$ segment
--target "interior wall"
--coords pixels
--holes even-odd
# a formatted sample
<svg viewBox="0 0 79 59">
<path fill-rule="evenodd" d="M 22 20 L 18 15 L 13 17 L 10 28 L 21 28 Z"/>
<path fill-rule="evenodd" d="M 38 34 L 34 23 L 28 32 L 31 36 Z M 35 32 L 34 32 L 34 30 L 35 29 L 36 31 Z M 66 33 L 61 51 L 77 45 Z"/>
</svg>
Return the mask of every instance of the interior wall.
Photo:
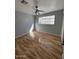
<svg viewBox="0 0 79 59">
<path fill-rule="evenodd" d="M 28 14 L 23 13 L 18 11 L 15 11 L 15 37 L 16 37 L 25 33 L 28 33 L 33 23 L 33 16 Z"/>
<path fill-rule="evenodd" d="M 55 24 L 53 25 L 48 25 L 42 24 L 38 24 L 38 18 L 36 21 L 36 27 L 37 31 L 45 32 L 53 34 L 60 36 L 61 34 L 62 25 L 63 21 L 63 10 L 59 10 L 57 11 L 51 12 L 44 14 L 43 14 L 38 17 L 48 16 L 55 15 Z"/>
</svg>

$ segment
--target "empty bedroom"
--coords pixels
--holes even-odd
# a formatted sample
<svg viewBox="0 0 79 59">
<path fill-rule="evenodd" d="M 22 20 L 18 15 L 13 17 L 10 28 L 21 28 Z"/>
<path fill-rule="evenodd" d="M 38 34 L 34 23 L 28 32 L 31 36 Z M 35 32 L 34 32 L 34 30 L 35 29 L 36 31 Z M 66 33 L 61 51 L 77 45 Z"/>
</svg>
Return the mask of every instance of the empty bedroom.
<svg viewBox="0 0 79 59">
<path fill-rule="evenodd" d="M 15 38 L 16 36 L 15 41 L 15 58 L 18 59 L 65 59 L 63 58 L 64 56 L 63 57 L 64 51 L 63 53 L 64 49 L 64 0 L 15 0 Z"/>
</svg>

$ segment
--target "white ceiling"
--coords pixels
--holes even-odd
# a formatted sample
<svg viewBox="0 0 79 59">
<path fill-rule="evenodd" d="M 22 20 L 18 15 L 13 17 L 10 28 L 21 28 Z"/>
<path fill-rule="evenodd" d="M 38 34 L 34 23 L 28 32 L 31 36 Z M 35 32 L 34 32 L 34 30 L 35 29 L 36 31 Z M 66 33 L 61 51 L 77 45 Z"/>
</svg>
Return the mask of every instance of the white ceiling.
<svg viewBox="0 0 79 59">
<path fill-rule="evenodd" d="M 39 9 L 46 11 L 44 12 L 42 13 L 47 13 L 48 12 L 57 10 L 64 9 L 64 0 L 38 0 L 39 2 L 38 3 Z M 18 11 L 30 14 L 32 14 L 33 16 L 34 12 L 34 4 L 33 0 L 24 0 L 28 2 L 28 4 L 25 4 L 25 5 L 20 2 L 23 0 L 15 0 L 15 10 Z"/>
</svg>

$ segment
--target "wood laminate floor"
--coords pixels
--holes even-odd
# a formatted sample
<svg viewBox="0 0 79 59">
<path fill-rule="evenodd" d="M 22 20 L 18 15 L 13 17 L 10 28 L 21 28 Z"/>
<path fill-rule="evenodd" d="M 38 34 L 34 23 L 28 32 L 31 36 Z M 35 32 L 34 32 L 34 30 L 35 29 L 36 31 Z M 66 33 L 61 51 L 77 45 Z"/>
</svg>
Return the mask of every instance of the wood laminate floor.
<svg viewBox="0 0 79 59">
<path fill-rule="evenodd" d="M 21 37 L 16 38 L 16 39 L 15 43 L 16 42 L 15 46 L 16 44 L 15 51 L 16 55 L 15 58 L 18 59 L 61 59 L 62 57 L 63 49 L 61 45 L 60 46 L 61 41 L 60 43 L 60 37 L 46 33 L 38 32 L 32 32 L 30 33 L 29 33 L 25 35 L 24 35 Z"/>
</svg>

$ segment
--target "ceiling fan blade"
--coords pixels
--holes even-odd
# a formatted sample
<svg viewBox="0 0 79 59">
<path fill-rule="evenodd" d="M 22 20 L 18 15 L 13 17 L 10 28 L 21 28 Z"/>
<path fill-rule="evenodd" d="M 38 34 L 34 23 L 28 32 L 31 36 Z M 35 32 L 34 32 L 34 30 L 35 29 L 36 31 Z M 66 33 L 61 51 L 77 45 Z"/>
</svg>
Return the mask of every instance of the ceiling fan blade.
<svg viewBox="0 0 79 59">
<path fill-rule="evenodd" d="M 45 12 L 46 11 L 40 10 L 37 11 L 41 12 Z"/>
<path fill-rule="evenodd" d="M 40 15 L 39 11 L 37 14 L 38 15 Z"/>
</svg>

